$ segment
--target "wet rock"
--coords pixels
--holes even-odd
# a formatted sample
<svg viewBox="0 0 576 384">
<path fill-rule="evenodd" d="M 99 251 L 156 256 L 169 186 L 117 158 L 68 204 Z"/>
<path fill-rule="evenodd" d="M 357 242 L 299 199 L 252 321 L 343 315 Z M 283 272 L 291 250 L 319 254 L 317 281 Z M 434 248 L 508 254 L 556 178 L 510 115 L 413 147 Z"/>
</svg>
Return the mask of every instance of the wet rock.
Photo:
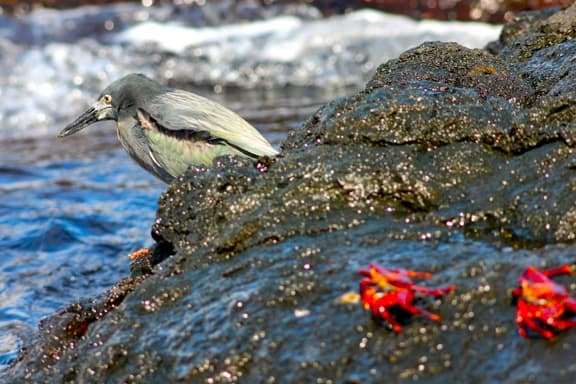
<svg viewBox="0 0 576 384">
<path fill-rule="evenodd" d="M 567 331 L 552 341 L 522 339 L 516 332 L 510 290 L 528 264 L 542 267 L 574 262 L 576 217 L 575 102 L 572 67 L 567 64 L 573 49 L 571 19 L 561 15 L 517 19 L 521 27 L 510 26 L 508 37 L 501 39 L 497 55 L 448 43 L 426 43 L 382 65 L 361 93 L 327 103 L 286 139 L 280 157 L 253 162 L 242 159 L 222 159 L 211 168 L 191 169 L 161 196 L 152 234 L 157 243 L 144 273 L 138 273 L 92 303 L 77 304 L 47 320 L 40 333 L 31 340 L 6 375 L 8 382 L 336 382 L 375 382 L 423 379 L 429 382 L 535 382 L 541 378 L 562 383 L 574 377 L 573 353 L 575 332 Z M 433 272 L 432 287 L 455 283 L 458 291 L 440 300 L 425 298 L 420 305 L 442 315 L 442 325 L 417 317 L 408 319 L 400 336 L 373 321 L 360 305 L 338 305 L 337 297 L 358 287 L 358 271 L 370 262 Z"/>
</svg>

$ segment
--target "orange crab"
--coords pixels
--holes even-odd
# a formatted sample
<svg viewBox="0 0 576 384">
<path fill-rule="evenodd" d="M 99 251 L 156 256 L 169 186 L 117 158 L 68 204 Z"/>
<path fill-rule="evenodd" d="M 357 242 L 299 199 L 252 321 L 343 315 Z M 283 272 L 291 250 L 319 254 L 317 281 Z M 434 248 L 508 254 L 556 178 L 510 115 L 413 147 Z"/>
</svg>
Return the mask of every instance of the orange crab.
<svg viewBox="0 0 576 384">
<path fill-rule="evenodd" d="M 576 326 L 576 300 L 570 296 L 566 288 L 550 279 L 552 276 L 575 273 L 574 269 L 566 264 L 557 268 L 540 271 L 531 265 L 526 269 L 519 280 L 519 287 L 513 290 L 512 294 L 517 306 L 516 318 L 519 334 L 523 337 L 528 337 L 528 329 L 547 339 L 553 338 L 556 332 Z"/>
<path fill-rule="evenodd" d="M 390 311 L 396 309 L 400 309 L 412 315 L 422 315 L 434 321 L 440 321 L 440 316 L 422 309 L 414 306 L 415 297 L 415 293 L 440 297 L 455 290 L 454 284 L 444 288 L 434 289 L 429 289 L 413 282 L 411 278 L 429 278 L 433 275 L 427 272 L 419 272 L 403 269 L 390 269 L 371 264 L 369 270 L 360 270 L 360 273 L 367 278 L 361 279 L 359 288 L 361 301 L 366 309 L 370 309 L 374 318 L 379 321 L 384 321 L 388 322 L 396 333 L 402 332 L 402 327 L 396 318 Z"/>
</svg>

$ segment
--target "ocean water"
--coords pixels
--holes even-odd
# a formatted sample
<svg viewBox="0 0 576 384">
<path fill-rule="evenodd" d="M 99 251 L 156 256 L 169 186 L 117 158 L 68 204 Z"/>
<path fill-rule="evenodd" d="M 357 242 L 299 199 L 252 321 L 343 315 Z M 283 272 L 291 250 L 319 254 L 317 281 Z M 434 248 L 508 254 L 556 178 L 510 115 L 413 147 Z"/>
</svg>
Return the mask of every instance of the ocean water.
<svg viewBox="0 0 576 384">
<path fill-rule="evenodd" d="M 353 93 L 362 87 L 379 64 L 398 56 L 404 50 L 429 40 L 456 41 L 468 47 L 479 48 L 498 37 L 500 27 L 485 24 L 418 21 L 366 9 L 325 19 L 313 8 L 304 6 L 269 9 L 233 9 L 212 5 L 182 9 L 175 6 L 148 8 L 130 4 L 103 7 L 84 7 L 65 11 L 39 10 L 18 19 L 0 17 L 0 97 L 0 250 L 0 369 L 6 367 L 41 319 L 73 301 L 102 293 L 119 279 L 129 274 L 129 253 L 152 244 L 149 232 L 154 219 L 157 199 L 167 186 L 133 164 L 117 142 L 112 123 L 100 123 L 64 140 L 56 140 L 55 135 L 90 104 L 107 84 L 126 73 L 141 72 L 164 82 L 193 90 L 226 105 L 248 119 L 278 148 L 289 130 L 296 128 L 321 105 L 336 97 Z"/>
</svg>

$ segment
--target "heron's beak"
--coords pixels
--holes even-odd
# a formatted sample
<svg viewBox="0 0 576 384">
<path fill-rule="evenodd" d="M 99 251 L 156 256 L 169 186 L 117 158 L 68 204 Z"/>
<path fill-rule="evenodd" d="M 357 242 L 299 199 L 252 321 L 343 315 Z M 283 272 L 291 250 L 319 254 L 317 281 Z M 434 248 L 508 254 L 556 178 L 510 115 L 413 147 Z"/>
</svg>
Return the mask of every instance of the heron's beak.
<svg viewBox="0 0 576 384">
<path fill-rule="evenodd" d="M 90 125 L 99 121 L 115 119 L 115 112 L 111 105 L 104 103 L 101 99 L 94 104 L 94 105 L 84 112 L 75 120 L 64 128 L 57 136 L 57 138 L 62 138 L 73 134 L 81 130 Z"/>
</svg>

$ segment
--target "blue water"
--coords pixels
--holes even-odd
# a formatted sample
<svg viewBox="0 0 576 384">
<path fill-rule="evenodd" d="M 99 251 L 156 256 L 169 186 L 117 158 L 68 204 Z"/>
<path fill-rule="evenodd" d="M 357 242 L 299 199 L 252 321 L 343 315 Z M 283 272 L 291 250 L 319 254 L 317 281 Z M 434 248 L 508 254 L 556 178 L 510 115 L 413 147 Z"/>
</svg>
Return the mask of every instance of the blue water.
<svg viewBox="0 0 576 384">
<path fill-rule="evenodd" d="M 49 139 L 16 143 L 3 143 L 3 154 L 13 149 L 27 153 L 29 164 L 3 162 L 0 171 L 0 248 L 3 252 L 0 267 L 0 366 L 14 357 L 15 350 L 24 338 L 28 336 L 41 318 L 80 298 L 105 291 L 121 277 L 129 274 L 129 253 L 141 247 L 153 244 L 148 233 L 154 216 L 157 199 L 166 186 L 141 170 L 128 159 L 126 154 L 115 145 L 115 138 L 112 134 L 101 138 L 80 137 L 65 145 Z M 54 158 L 43 151 L 53 151 L 61 158 Z M 15 161 L 20 157 L 13 153 Z M 34 159 L 34 154 L 41 158 Z"/>
<path fill-rule="evenodd" d="M 224 104 L 249 120 L 278 148 L 289 130 L 301 125 L 320 105 L 361 88 L 379 64 L 426 40 L 457 40 L 472 47 L 480 47 L 497 36 L 498 28 L 493 26 L 422 22 L 370 11 L 322 19 L 319 12 L 303 7 L 284 16 L 280 7 L 260 12 L 266 22 L 247 22 L 234 2 L 223 1 L 216 13 L 209 1 L 205 7 L 192 6 L 185 12 L 167 7 L 144 8 L 134 4 L 81 8 L 65 11 L 40 10 L 20 19 L 0 18 L 0 65 L 3 69 L 0 77 L 0 225 L 0 370 L 16 357 L 18 349 L 34 331 L 40 319 L 75 301 L 102 293 L 129 273 L 129 253 L 152 244 L 149 232 L 154 219 L 157 201 L 166 186 L 133 163 L 117 142 L 112 124 L 99 124 L 65 140 L 56 140 L 55 135 L 78 114 L 88 106 L 108 83 L 129 72 L 143 72 L 163 82 L 175 82 Z"/>
</svg>

